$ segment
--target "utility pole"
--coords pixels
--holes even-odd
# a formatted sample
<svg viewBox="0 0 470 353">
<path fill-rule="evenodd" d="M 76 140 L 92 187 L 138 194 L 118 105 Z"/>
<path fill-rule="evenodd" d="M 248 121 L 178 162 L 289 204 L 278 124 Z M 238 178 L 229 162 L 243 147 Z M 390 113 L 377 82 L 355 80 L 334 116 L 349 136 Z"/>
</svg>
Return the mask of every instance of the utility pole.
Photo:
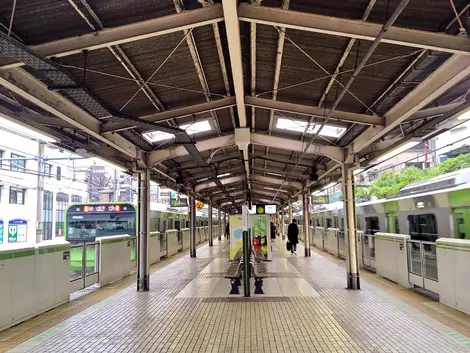
<svg viewBox="0 0 470 353">
<path fill-rule="evenodd" d="M 45 166 L 44 157 L 45 143 L 39 140 L 38 145 L 38 154 L 37 158 L 38 168 L 37 191 L 37 196 L 36 219 L 36 243 L 41 243 L 43 234 L 42 225 L 43 202 L 44 186 L 44 176 Z"/>
</svg>

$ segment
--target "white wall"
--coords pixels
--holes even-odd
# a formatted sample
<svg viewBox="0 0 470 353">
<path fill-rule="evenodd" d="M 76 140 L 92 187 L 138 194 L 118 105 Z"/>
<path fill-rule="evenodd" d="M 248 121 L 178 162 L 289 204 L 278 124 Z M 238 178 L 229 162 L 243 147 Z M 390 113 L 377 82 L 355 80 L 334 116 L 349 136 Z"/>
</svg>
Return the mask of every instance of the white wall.
<svg viewBox="0 0 470 353">
<path fill-rule="evenodd" d="M 4 221 L 3 244 L 8 242 L 8 221 L 14 219 L 23 219 L 28 221 L 27 243 L 35 243 L 36 222 L 37 176 L 38 163 L 34 160 L 27 160 L 25 173 L 10 171 L 10 161 L 3 161 L 0 170 L 0 220 Z M 61 192 L 68 194 L 70 203 L 72 195 L 81 196 L 85 202 L 87 193 L 87 186 L 84 181 L 86 176 L 84 172 L 91 162 L 87 160 L 74 161 L 63 160 L 45 162 L 52 165 L 51 177 L 45 177 L 44 190 L 53 192 L 53 207 L 52 214 L 53 240 L 55 236 L 56 208 L 56 193 Z M 0 149 L 3 153 L 2 158 L 11 158 L 11 152 L 28 158 L 35 158 L 38 154 L 38 141 L 27 137 L 27 131 L 0 118 Z M 17 187 L 25 190 L 24 204 L 10 204 L 10 187 Z M 60 158 L 79 157 L 68 152 L 60 151 L 53 146 L 45 148 L 45 158 Z M 57 181 L 57 167 L 61 167 L 61 179 Z"/>
</svg>

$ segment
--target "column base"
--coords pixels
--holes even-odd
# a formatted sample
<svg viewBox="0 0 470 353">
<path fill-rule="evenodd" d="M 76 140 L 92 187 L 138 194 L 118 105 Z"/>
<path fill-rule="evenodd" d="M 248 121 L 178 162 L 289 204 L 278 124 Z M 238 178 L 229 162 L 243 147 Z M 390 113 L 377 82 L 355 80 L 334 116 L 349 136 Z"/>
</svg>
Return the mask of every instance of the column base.
<svg viewBox="0 0 470 353">
<path fill-rule="evenodd" d="M 191 258 L 195 258 L 196 256 L 196 250 L 194 249 L 195 250 L 190 250 L 190 256 Z"/>
<path fill-rule="evenodd" d="M 360 288 L 360 280 L 359 273 L 347 273 L 347 277 L 348 284 L 347 282 L 348 287 L 346 288 L 354 290 L 359 290 Z"/>
<path fill-rule="evenodd" d="M 209 247 L 212 247 L 213 246 L 213 242 L 209 242 Z"/>
<path fill-rule="evenodd" d="M 310 257 L 311 255 L 311 249 L 308 247 L 309 248 L 305 247 L 305 257 Z"/>
<path fill-rule="evenodd" d="M 145 292 L 149 291 L 149 276 L 144 276 L 146 277 L 137 280 L 137 292 Z"/>
</svg>

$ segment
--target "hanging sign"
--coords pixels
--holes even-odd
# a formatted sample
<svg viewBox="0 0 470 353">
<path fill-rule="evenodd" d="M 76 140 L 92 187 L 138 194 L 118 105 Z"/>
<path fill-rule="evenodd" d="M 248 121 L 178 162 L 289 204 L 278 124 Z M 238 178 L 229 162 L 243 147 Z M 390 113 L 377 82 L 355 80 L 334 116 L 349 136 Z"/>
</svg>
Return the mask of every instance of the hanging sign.
<svg viewBox="0 0 470 353">
<path fill-rule="evenodd" d="M 0 220 L 0 244 L 4 243 L 3 242 L 3 236 L 4 228 L 4 224 L 3 220 Z"/>
<path fill-rule="evenodd" d="M 200 211 L 203 209 L 204 205 L 204 203 L 200 201 L 197 201 L 196 204 L 196 208 L 199 212 Z"/>
<path fill-rule="evenodd" d="M 27 238 L 27 222 L 26 220 L 18 219 L 13 219 L 15 220 L 10 220 L 8 224 L 8 241 L 9 243 L 14 242 L 26 242 Z"/>
</svg>

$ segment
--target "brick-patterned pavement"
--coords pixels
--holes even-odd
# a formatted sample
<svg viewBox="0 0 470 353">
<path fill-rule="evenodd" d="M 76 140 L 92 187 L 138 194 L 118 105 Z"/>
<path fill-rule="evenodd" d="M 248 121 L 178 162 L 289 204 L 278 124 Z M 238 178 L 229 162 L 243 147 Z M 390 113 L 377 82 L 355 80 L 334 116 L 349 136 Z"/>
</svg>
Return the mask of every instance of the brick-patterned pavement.
<svg viewBox="0 0 470 353">
<path fill-rule="evenodd" d="M 214 273 L 200 272 L 214 260 L 227 257 L 227 244 L 214 242 L 214 249 L 207 246 L 198 249 L 198 258 L 192 259 L 188 256 L 179 259 L 152 274 L 151 279 L 151 291 L 147 293 L 136 293 L 134 284 L 129 287 L 17 347 L 9 352 L 67 352 L 302 352 L 405 352 L 446 353 L 470 352 L 470 339 L 458 334 L 440 322 L 407 305 L 363 280 L 361 291 L 349 291 L 344 289 L 346 281 L 344 270 L 336 264 L 315 252 L 310 259 L 302 257 L 303 249 L 299 249 L 297 256 L 284 253 L 281 243 L 275 257 L 287 257 L 291 274 L 285 270 L 271 273 L 277 278 L 303 278 L 320 295 L 316 297 L 265 296 L 247 299 L 238 297 L 181 298 L 176 296 L 196 278 L 220 278 L 224 274 L 215 267 Z M 227 279 L 227 295 L 230 286 Z"/>
</svg>

